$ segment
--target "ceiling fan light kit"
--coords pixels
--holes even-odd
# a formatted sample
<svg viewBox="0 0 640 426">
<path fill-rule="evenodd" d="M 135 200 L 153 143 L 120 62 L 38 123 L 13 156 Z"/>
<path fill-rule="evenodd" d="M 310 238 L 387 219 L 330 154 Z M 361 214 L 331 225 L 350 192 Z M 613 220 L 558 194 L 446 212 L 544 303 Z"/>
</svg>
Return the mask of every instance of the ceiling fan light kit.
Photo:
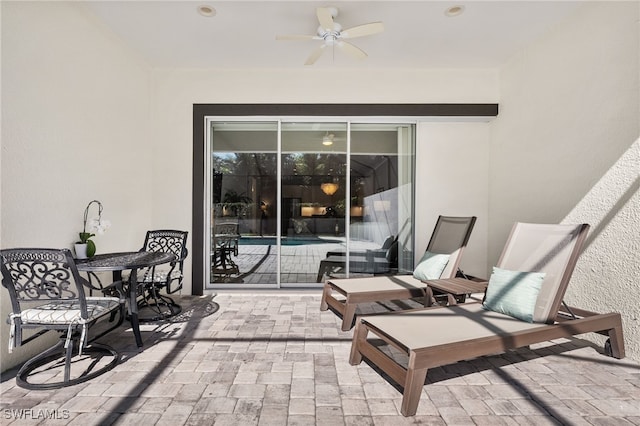
<svg viewBox="0 0 640 426">
<path fill-rule="evenodd" d="M 344 40 L 376 34 L 384 31 L 384 26 L 382 22 L 374 22 L 360 25 L 343 30 L 341 25 L 333 20 L 338 15 L 338 9 L 334 7 L 322 7 L 316 9 L 316 14 L 319 24 L 316 35 L 288 35 L 276 36 L 276 40 L 321 40 L 322 44 L 311 52 L 304 65 L 313 65 L 319 58 L 329 45 L 333 48 L 337 47 L 346 53 L 358 59 L 363 59 L 367 57 L 366 53 L 356 46 Z"/>
<path fill-rule="evenodd" d="M 325 146 L 329 146 L 333 145 L 334 135 L 335 134 L 329 134 L 327 131 L 327 134 L 323 137 L 322 142 L 323 145 Z"/>
</svg>

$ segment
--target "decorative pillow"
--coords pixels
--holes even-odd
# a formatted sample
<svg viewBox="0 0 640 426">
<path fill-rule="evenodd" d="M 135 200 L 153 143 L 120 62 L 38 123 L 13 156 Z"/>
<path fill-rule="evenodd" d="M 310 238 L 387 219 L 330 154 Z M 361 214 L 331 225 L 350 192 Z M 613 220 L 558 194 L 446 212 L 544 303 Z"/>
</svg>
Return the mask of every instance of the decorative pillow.
<svg viewBox="0 0 640 426">
<path fill-rule="evenodd" d="M 386 250 L 389 249 L 396 239 L 392 234 L 391 236 L 387 237 L 387 238 L 384 242 L 381 247 L 382 250 Z"/>
<path fill-rule="evenodd" d="M 494 267 L 490 277 L 483 305 L 485 309 L 505 314 L 524 321 L 532 323 L 536 302 L 541 286 L 546 274 L 539 272 L 528 272 L 512 271 Z"/>
<path fill-rule="evenodd" d="M 385 256 L 388 263 L 391 268 L 396 268 L 398 263 L 399 242 L 395 239 L 394 241 L 391 245 L 386 251 L 386 255 Z"/>
<path fill-rule="evenodd" d="M 426 280 L 439 279 L 449 260 L 450 256 L 449 254 L 438 254 L 427 251 L 425 252 L 415 269 L 414 268 L 413 277 L 422 281 Z"/>
<path fill-rule="evenodd" d="M 297 234 L 306 233 L 310 233 L 310 231 L 305 221 L 303 220 L 294 219 L 292 218 L 293 225 L 295 233 Z"/>
</svg>

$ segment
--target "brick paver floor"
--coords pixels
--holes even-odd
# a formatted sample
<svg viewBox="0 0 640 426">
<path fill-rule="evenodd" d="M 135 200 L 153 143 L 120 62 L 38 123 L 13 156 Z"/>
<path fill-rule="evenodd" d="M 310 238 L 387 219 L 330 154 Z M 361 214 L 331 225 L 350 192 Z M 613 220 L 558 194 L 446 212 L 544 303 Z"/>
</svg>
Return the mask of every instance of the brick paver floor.
<svg viewBox="0 0 640 426">
<path fill-rule="evenodd" d="M 245 285 L 276 284 L 276 278 L 278 255 L 278 246 L 257 244 L 254 240 L 252 244 L 239 244 L 238 249 L 238 255 L 231 255 L 231 259 L 237 266 L 238 272 L 227 276 L 212 276 L 212 282 L 241 287 Z M 281 245 L 281 266 L 280 277 L 282 283 L 315 283 L 321 260 L 325 258 L 328 251 L 345 251 L 344 243 L 337 243 L 341 238 L 333 238 L 323 237 L 312 244 L 286 245 Z M 380 245 L 372 242 L 352 240 L 350 248 L 353 252 L 377 249 Z M 318 242 L 324 240 L 335 241 L 326 243 Z"/>
<path fill-rule="evenodd" d="M 351 367 L 348 361 L 352 332 L 341 332 L 339 319 L 332 313 L 319 311 L 320 290 L 283 292 L 224 292 L 205 299 L 191 296 L 179 298 L 186 313 L 178 322 L 142 325 L 144 348 L 137 350 L 130 329 L 124 327 L 104 340 L 122 353 L 122 361 L 116 368 L 87 383 L 51 391 L 26 390 L 16 386 L 12 371 L 2 375 L 0 406 L 1 425 L 137 425 L 393 425 L 416 424 L 441 425 L 640 425 L 640 364 L 631 360 L 618 360 L 602 355 L 600 349 L 581 339 L 566 339 L 538 344 L 529 348 L 429 370 L 416 417 L 405 418 L 398 413 L 402 395 L 366 363 Z M 385 308 L 374 304 L 374 311 Z"/>
</svg>

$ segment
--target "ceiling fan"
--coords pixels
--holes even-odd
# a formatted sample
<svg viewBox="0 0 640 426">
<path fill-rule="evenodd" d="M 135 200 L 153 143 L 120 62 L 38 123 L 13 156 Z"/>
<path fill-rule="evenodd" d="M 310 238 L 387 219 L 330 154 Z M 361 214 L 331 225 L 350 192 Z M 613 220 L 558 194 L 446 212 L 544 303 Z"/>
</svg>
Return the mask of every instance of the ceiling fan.
<svg viewBox="0 0 640 426">
<path fill-rule="evenodd" d="M 360 25 L 343 30 L 341 25 L 333 20 L 338 14 L 338 9 L 334 7 L 321 7 L 316 9 L 316 14 L 320 25 L 317 30 L 317 35 L 277 35 L 275 40 L 322 40 L 323 44 L 313 50 L 311 54 L 306 60 L 305 65 L 313 65 L 323 53 L 327 47 L 338 48 L 358 59 L 363 59 L 368 56 L 364 51 L 345 40 L 375 34 L 383 31 L 384 27 L 382 22 L 374 22 Z"/>
</svg>

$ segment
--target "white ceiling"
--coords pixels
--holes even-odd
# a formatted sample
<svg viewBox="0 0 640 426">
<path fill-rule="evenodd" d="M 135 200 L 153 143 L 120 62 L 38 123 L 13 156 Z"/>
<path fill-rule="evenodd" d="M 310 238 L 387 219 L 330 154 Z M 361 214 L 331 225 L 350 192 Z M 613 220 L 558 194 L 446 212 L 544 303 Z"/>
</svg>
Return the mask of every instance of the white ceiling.
<svg viewBox="0 0 640 426">
<path fill-rule="evenodd" d="M 335 1 L 325 2 L 307 1 L 202 1 L 88 1 L 81 4 L 149 62 L 153 66 L 161 67 L 286 68 L 310 68 L 303 63 L 320 41 L 276 41 L 276 35 L 291 34 L 315 34 L 318 24 L 315 12 L 316 7 L 334 6 L 340 10 L 335 20 L 345 28 L 381 20 L 385 27 L 384 33 L 348 40 L 369 54 L 367 59 L 357 60 L 341 51 L 328 49 L 312 68 L 374 68 L 497 67 L 520 49 L 557 25 L 583 5 L 580 1 L 402 1 Z M 445 17 L 445 9 L 455 5 L 464 5 L 464 13 L 456 17 Z M 212 17 L 202 17 L 196 9 L 202 4 L 214 7 L 217 13 Z"/>
</svg>

